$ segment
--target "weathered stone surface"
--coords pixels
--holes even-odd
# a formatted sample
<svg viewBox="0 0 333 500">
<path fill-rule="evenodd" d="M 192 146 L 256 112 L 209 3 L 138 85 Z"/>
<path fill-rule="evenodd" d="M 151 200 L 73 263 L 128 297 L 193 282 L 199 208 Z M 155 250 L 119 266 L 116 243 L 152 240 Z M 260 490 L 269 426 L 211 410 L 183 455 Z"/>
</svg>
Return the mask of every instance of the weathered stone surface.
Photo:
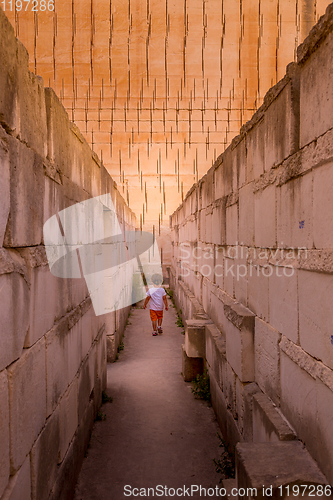
<svg viewBox="0 0 333 500">
<path fill-rule="evenodd" d="M 247 162 L 246 177 L 246 181 L 249 182 L 263 174 L 265 169 L 265 147 L 264 143 L 262 139 L 264 135 L 265 126 L 263 118 L 260 122 L 255 125 L 249 132 L 246 138 L 247 154 Z"/>
<path fill-rule="evenodd" d="M 289 442 L 265 443 L 239 443 L 236 447 L 236 456 L 237 482 L 238 488 L 257 488 L 257 495 L 253 494 L 253 498 L 258 498 L 263 499 L 267 497 L 263 491 L 263 484 L 266 488 L 272 486 L 272 494 L 269 494 L 269 498 L 288 498 L 287 490 L 283 489 L 282 496 L 278 486 L 285 486 L 295 484 L 304 484 L 323 485 L 327 484 L 327 480 L 319 469 L 316 463 L 311 457 L 301 442 L 297 441 Z M 239 496 L 239 498 L 246 498 L 246 496 Z"/>
<path fill-rule="evenodd" d="M 229 445 L 230 451 L 234 451 L 236 444 L 243 441 L 243 439 L 233 415 L 229 408 L 228 409 L 224 394 L 219 387 L 217 383 L 213 374 L 210 374 L 210 384 L 211 400 L 216 416 L 218 422 L 223 436 L 227 441 Z"/>
<path fill-rule="evenodd" d="M 276 190 L 274 186 L 270 186 L 262 191 L 257 191 L 254 195 L 254 214 L 255 236 L 255 246 L 260 247 L 274 247 L 276 244 Z"/>
<path fill-rule="evenodd" d="M 238 206 L 239 205 L 235 204 L 226 208 L 226 244 L 229 245 L 235 245 L 239 242 L 238 235 Z"/>
<path fill-rule="evenodd" d="M 10 417 L 11 470 L 12 474 L 20 468 L 42 428 L 46 419 L 46 381 L 45 358 L 45 340 L 43 338 L 23 354 L 20 359 L 11 365 L 8 369 L 9 391 Z"/>
<path fill-rule="evenodd" d="M 265 132 L 264 136 L 265 146 L 265 170 L 267 170 L 283 161 L 288 156 L 292 153 L 293 139 L 292 128 L 293 116 L 293 110 L 291 106 L 291 84 L 289 81 L 287 84 L 270 104 L 265 113 L 264 124 Z"/>
<path fill-rule="evenodd" d="M 8 387 L 8 382 L 6 369 L 0 372 L 0 496 L 2 495 L 6 487 L 9 478 L 10 470 L 10 463 L 9 440 L 9 410 Z"/>
<path fill-rule="evenodd" d="M 282 416 L 278 409 L 266 395 L 262 393 L 258 393 L 253 395 L 253 442 L 266 442 L 287 441 L 296 439 L 295 433 L 284 418 Z"/>
<path fill-rule="evenodd" d="M 10 247 L 23 247 L 40 245 L 42 241 L 43 217 L 43 198 L 44 184 L 43 161 L 42 157 L 24 144 L 15 139 L 10 136 L 9 141 L 10 167 L 10 212 L 4 242 L 5 246 Z"/>
<path fill-rule="evenodd" d="M 28 285 L 23 276 L 16 272 L 10 272 L 12 273 L 0 275 L 0 298 L 2 306 L 2 312 L 0 318 L 0 329 L 1 333 L 0 344 L 0 370 L 11 364 L 15 360 L 21 356 L 23 350 L 24 340 L 28 330 L 29 322 L 29 290 Z"/>
<path fill-rule="evenodd" d="M 330 388 L 318 379 L 317 380 L 317 403 L 318 407 L 317 418 L 316 436 L 318 443 L 318 453 L 315 457 L 321 469 L 331 484 L 333 483 L 333 473 L 331 465 L 333 458 L 332 426 L 332 413 L 331 409 L 333 404 L 333 387 Z"/>
<path fill-rule="evenodd" d="M 23 464 L 21 468 L 17 471 L 15 475 L 10 478 L 8 485 L 4 494 L 1 498 L 3 500 L 31 500 L 31 485 L 30 462 L 30 455 L 28 455 Z"/>
<path fill-rule="evenodd" d="M 68 386 L 73 379 L 81 363 L 81 346 L 80 323 L 77 323 L 68 331 L 68 317 L 64 317 L 46 336 L 46 364 L 48 377 L 47 378 L 47 415 L 51 415 L 58 403 L 59 399 L 66 390 Z"/>
<path fill-rule="evenodd" d="M 313 233 L 314 244 L 317 249 L 333 248 L 333 224 L 331 215 L 333 208 L 333 195 L 330 187 L 333 181 L 333 162 L 331 162 L 327 165 L 323 165 L 320 169 L 314 169 L 313 186 Z"/>
<path fill-rule="evenodd" d="M 36 151 L 41 155 L 45 155 L 46 127 L 46 123 L 44 93 L 44 89 L 42 79 L 29 72 L 28 67 L 28 54 L 26 49 L 15 37 L 14 30 L 2 9 L 0 15 L 0 30 L 2 41 L 0 48 L 0 58 L 2 62 L 2 70 L 0 78 L 1 97 L 0 98 L 0 120 L 14 135 L 19 137 L 23 142 L 27 143 Z"/>
<path fill-rule="evenodd" d="M 297 271 L 289 268 L 273 266 L 272 274 L 269 278 L 269 323 L 278 331 L 297 344 L 298 338 L 298 317 L 297 294 Z"/>
<path fill-rule="evenodd" d="M 0 174 L 1 176 L 0 193 L 1 204 L 0 209 L 0 246 L 2 246 L 6 229 L 9 214 L 10 206 L 10 164 L 8 146 L 5 132 L 0 125 Z"/>
<path fill-rule="evenodd" d="M 265 393 L 277 404 L 279 404 L 280 396 L 280 361 L 279 344 L 281 337 L 280 333 L 269 325 L 258 318 L 255 318 L 255 333 L 254 337 L 255 351 L 255 381 L 262 390 Z"/>
<path fill-rule="evenodd" d="M 78 381 L 75 377 L 73 381 L 61 399 L 59 404 L 60 430 L 59 458 L 59 462 L 62 462 L 72 439 L 76 431 L 78 424 Z"/>
<path fill-rule="evenodd" d="M 331 340 L 331 332 L 332 318 L 330 297 L 333 292 L 333 275 L 320 273 L 309 272 L 299 270 L 299 319 L 300 341 L 301 347 L 312 356 L 323 361 L 323 363 L 333 369 L 333 352 Z"/>
<path fill-rule="evenodd" d="M 185 382 L 189 382 L 195 380 L 196 376 L 203 373 L 203 358 L 199 357 L 200 358 L 189 357 L 186 353 L 185 345 L 182 345 L 182 374 Z"/>
<path fill-rule="evenodd" d="M 312 198 L 313 197 L 312 190 L 313 182 L 312 171 L 306 175 L 293 180 L 282 186 L 277 191 L 277 242 L 279 247 L 295 248 L 304 247 L 309 248 L 313 247 L 313 229 Z"/>
<path fill-rule="evenodd" d="M 283 413 L 295 430 L 299 439 L 303 441 L 310 453 L 314 456 L 318 456 L 318 444 L 316 438 L 316 434 L 313 429 L 317 429 L 317 410 L 316 381 L 312 374 L 305 370 L 308 365 L 311 371 L 313 365 L 313 361 L 306 353 L 302 354 L 301 350 L 297 349 L 297 359 L 291 349 L 287 347 L 288 355 L 284 352 L 281 352 L 281 409 Z M 301 360 L 303 368 L 299 366 Z M 292 360 L 289 356 L 293 356 Z"/>
<path fill-rule="evenodd" d="M 253 183 L 249 183 L 243 187 L 239 190 L 239 243 L 244 245 L 251 246 L 254 244 L 254 202 Z"/>
<path fill-rule="evenodd" d="M 332 67 L 333 59 L 331 47 L 332 43 L 333 33 L 331 32 L 316 51 L 315 57 L 311 57 L 306 61 L 301 69 L 300 90 L 300 146 L 302 147 L 314 140 L 333 126 L 332 120 L 333 101 L 330 97 L 332 93 L 332 80 L 330 72 L 330 68 Z"/>
<path fill-rule="evenodd" d="M 35 500 L 47 498 L 57 477 L 57 465 L 59 461 L 60 437 L 60 428 L 59 405 L 56 410 L 48 420 L 40 435 L 34 445 L 31 451 L 31 471 L 32 493 L 32 500 Z"/>
<path fill-rule="evenodd" d="M 244 405 L 243 428 L 243 433 L 244 441 L 249 442 L 253 442 L 253 396 L 256 394 L 261 392 L 257 384 L 253 382 L 254 383 L 249 383 L 244 386 L 243 395 Z"/>
<path fill-rule="evenodd" d="M 269 317 L 269 278 L 262 273 L 263 267 L 258 265 L 254 265 L 250 263 L 248 269 L 248 308 L 255 313 L 258 317 L 264 319 L 262 320 L 268 321 Z"/>
<path fill-rule="evenodd" d="M 226 362 L 225 355 L 226 351 L 225 340 L 215 325 L 211 324 L 207 324 L 205 328 L 205 358 L 214 374 L 216 380 L 221 390 L 223 390 L 222 365 Z"/>
<path fill-rule="evenodd" d="M 205 331 L 206 321 L 194 320 L 187 320 L 185 323 L 185 348 L 187 356 L 196 358 L 197 357 L 205 358 Z"/>
</svg>

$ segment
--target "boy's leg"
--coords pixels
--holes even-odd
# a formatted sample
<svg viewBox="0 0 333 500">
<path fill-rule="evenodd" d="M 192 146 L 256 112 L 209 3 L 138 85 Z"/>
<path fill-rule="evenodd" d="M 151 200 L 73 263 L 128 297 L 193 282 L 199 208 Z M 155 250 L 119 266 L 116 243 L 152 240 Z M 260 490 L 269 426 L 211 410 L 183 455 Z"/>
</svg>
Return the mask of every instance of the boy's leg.
<svg viewBox="0 0 333 500">
<path fill-rule="evenodd" d="M 161 327 L 163 319 L 163 312 L 162 314 L 159 318 L 158 316 L 158 333 L 162 333 L 162 331 L 163 331 Z"/>
<path fill-rule="evenodd" d="M 157 321 L 155 320 L 156 321 L 152 321 L 153 332 L 154 331 L 155 332 L 157 328 Z"/>
</svg>

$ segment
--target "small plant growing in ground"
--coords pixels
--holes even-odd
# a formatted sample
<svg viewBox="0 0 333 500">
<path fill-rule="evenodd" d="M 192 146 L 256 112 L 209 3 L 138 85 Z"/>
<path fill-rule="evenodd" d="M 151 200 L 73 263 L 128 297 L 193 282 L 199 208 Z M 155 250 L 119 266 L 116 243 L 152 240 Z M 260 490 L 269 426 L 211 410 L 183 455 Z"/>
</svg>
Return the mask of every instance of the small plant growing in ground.
<svg viewBox="0 0 333 500">
<path fill-rule="evenodd" d="M 223 479 L 234 478 L 235 476 L 235 462 L 234 455 L 228 451 L 228 446 L 225 440 L 218 434 L 220 441 L 219 447 L 223 449 L 219 460 L 213 459 L 215 466 L 216 472 L 222 475 L 220 482 L 221 483 Z"/>
<path fill-rule="evenodd" d="M 114 402 L 113 401 L 113 398 L 107 395 L 107 394 L 104 390 L 102 393 L 102 405 L 109 402 L 110 403 Z"/>
<path fill-rule="evenodd" d="M 97 413 L 96 418 L 95 420 L 97 421 L 101 421 L 106 419 L 106 414 L 104 414 L 100 409 Z"/>
<path fill-rule="evenodd" d="M 191 389 L 192 393 L 194 394 L 197 399 L 201 399 L 206 401 L 210 401 L 211 396 L 210 391 L 210 383 L 209 374 L 207 369 L 205 369 L 202 375 L 197 375 L 193 382 L 192 383 L 193 387 Z"/>
<path fill-rule="evenodd" d="M 118 346 L 117 351 L 118 353 L 122 351 L 124 348 L 124 344 L 122 340 Z"/>
</svg>

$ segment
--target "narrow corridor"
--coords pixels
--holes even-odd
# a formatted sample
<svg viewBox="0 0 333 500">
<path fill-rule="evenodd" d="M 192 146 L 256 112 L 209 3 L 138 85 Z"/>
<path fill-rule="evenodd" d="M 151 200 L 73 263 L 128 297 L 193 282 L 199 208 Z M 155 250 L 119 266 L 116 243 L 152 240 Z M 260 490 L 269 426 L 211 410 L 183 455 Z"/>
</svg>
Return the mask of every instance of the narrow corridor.
<svg viewBox="0 0 333 500">
<path fill-rule="evenodd" d="M 149 311 L 134 307 L 125 331 L 124 346 L 116 363 L 108 365 L 107 394 L 113 397 L 113 402 L 102 406 L 101 411 L 106 415 L 106 419 L 95 423 L 88 453 L 83 465 L 76 490 L 75 500 L 119 500 L 129 495 L 133 488 L 147 488 L 146 497 L 149 489 L 159 485 L 170 488 L 180 488 L 196 485 L 208 488 L 218 486 L 220 477 L 215 471 L 214 458 L 219 458 L 221 451 L 217 434 L 219 430 L 212 407 L 201 401 L 196 400 L 191 392 L 191 385 L 184 382 L 181 375 L 181 346 L 184 341 L 181 328 L 176 326 L 176 313 L 169 300 L 169 311 L 164 311 L 163 334 L 156 337 L 152 336 Z M 194 494 L 191 498 L 200 498 Z"/>
</svg>

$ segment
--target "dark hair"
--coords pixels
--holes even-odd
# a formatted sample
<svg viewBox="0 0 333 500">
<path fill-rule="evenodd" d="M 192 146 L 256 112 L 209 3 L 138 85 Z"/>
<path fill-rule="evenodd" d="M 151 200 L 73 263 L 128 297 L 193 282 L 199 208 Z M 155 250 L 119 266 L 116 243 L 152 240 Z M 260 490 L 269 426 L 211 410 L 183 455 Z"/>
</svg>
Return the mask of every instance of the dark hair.
<svg viewBox="0 0 333 500">
<path fill-rule="evenodd" d="M 163 278 L 159 273 L 158 275 L 157 273 L 152 275 L 151 280 L 154 284 L 162 284 L 163 280 Z"/>
</svg>

